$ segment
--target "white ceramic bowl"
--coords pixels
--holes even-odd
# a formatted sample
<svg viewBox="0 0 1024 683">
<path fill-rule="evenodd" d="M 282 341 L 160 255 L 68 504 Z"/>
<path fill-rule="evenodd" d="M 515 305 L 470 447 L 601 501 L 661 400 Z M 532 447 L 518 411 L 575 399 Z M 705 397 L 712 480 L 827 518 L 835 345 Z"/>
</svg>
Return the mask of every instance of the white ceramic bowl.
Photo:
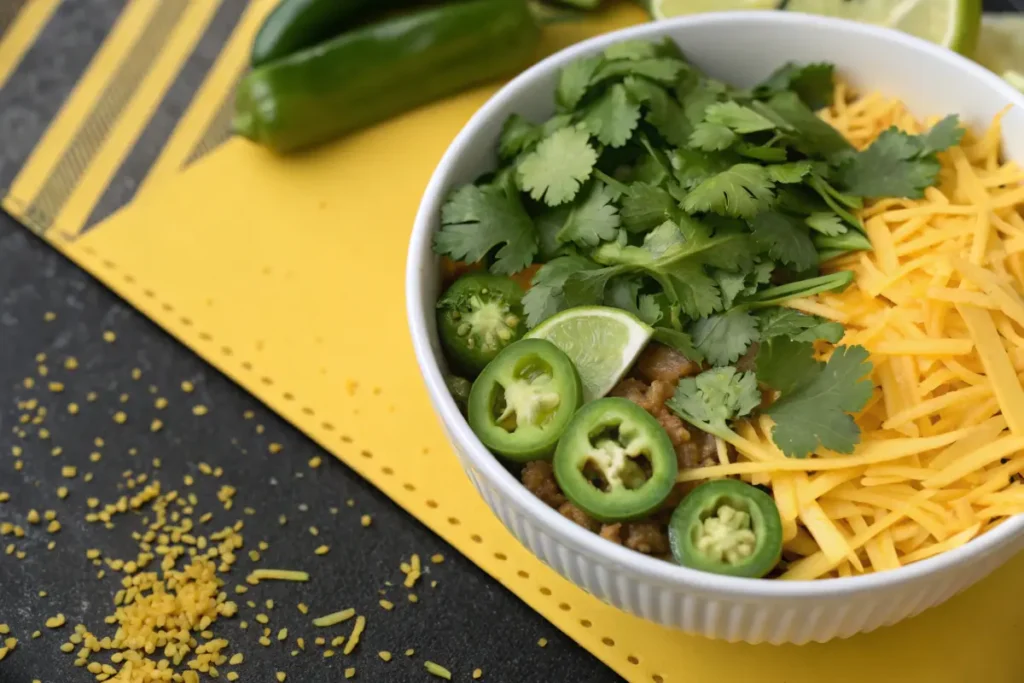
<svg viewBox="0 0 1024 683">
<path fill-rule="evenodd" d="M 747 642 L 802 643 L 844 637 L 894 623 L 936 605 L 978 581 L 1024 547 L 1024 516 L 1017 517 L 958 549 L 897 570 L 857 577 L 805 582 L 740 579 L 698 572 L 636 553 L 580 528 L 534 497 L 494 457 L 473 434 L 446 390 L 442 375 L 443 360 L 435 328 L 434 305 L 439 292 L 438 261 L 431 251 L 431 239 L 438 225 L 441 206 L 449 190 L 496 166 L 495 147 L 503 121 L 513 112 L 539 121 L 553 112 L 553 94 L 558 71 L 569 62 L 625 39 L 653 39 L 668 36 L 680 44 L 688 58 L 710 75 L 740 86 L 753 85 L 786 61 L 835 63 L 842 76 L 860 88 L 878 90 L 903 100 L 919 115 L 958 113 L 969 125 L 984 126 L 1009 103 L 1016 105 L 1004 120 L 1005 155 L 1024 163 L 1024 97 L 993 74 L 958 55 L 902 33 L 844 21 L 783 12 L 734 12 L 706 14 L 637 26 L 582 42 L 537 64 L 501 89 L 468 123 L 448 149 L 425 191 L 412 235 L 407 268 L 407 306 L 415 352 L 434 406 L 470 479 L 497 516 L 531 552 L 568 579 L 604 601 L 649 620 L 713 638 Z"/>
</svg>

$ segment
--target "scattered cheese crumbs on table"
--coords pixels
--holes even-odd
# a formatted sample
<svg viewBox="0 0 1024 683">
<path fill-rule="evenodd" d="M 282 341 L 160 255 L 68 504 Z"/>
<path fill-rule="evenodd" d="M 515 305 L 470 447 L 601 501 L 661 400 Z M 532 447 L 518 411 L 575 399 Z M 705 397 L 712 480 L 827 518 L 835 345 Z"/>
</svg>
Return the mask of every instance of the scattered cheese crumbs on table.
<svg viewBox="0 0 1024 683">
<path fill-rule="evenodd" d="M 548 643 L 547 639 L 543 637 L 539 639 L 537 643 L 539 647 L 545 648 Z"/>
<path fill-rule="evenodd" d="M 30 509 L 26 516 L 26 521 L 30 524 L 38 524 L 41 518 L 37 510 L 33 509 Z"/>
<path fill-rule="evenodd" d="M 117 424 L 124 424 L 127 420 L 127 414 L 123 411 L 118 411 L 114 414 L 113 419 Z"/>
<path fill-rule="evenodd" d="M 194 385 L 192 382 L 185 380 L 187 381 L 182 381 L 180 386 L 182 391 L 186 393 L 191 393 L 194 389 Z"/>
<path fill-rule="evenodd" d="M 379 604 L 384 610 L 391 611 L 394 607 L 393 603 L 385 599 L 380 599 Z"/>
<path fill-rule="evenodd" d="M 142 370 L 138 368 L 133 368 L 131 371 L 131 376 L 133 380 L 137 380 L 141 378 L 142 374 Z"/>
<path fill-rule="evenodd" d="M 208 414 L 208 408 L 202 404 L 198 404 L 192 407 L 192 413 L 197 416 L 202 416 Z"/>
<path fill-rule="evenodd" d="M 54 629 L 59 628 L 65 625 L 66 621 L 65 616 L 61 613 L 59 613 L 55 616 L 50 618 L 45 621 L 45 625 L 47 628 Z"/>
<path fill-rule="evenodd" d="M 167 398 L 159 397 L 155 400 L 154 405 L 156 409 L 165 409 L 168 404 Z"/>
<path fill-rule="evenodd" d="M 79 413 L 79 407 L 77 403 L 72 402 L 67 405 L 67 412 L 72 415 L 75 415 Z"/>
<path fill-rule="evenodd" d="M 449 670 L 438 664 L 428 660 L 424 662 L 425 670 L 433 676 L 447 680 L 451 680 L 451 673 Z"/>
<path fill-rule="evenodd" d="M 297 608 L 300 613 L 305 614 L 303 615 L 308 614 L 308 606 L 303 603 L 298 603 Z"/>
<path fill-rule="evenodd" d="M 356 673 L 356 669 L 353 667 L 349 667 L 344 670 L 344 675 L 346 679 L 350 679 L 354 677 Z"/>
<path fill-rule="evenodd" d="M 442 554 L 433 554 L 430 559 L 432 563 L 436 564 L 440 564 L 444 562 L 444 558 Z"/>
<path fill-rule="evenodd" d="M 344 655 L 349 655 L 359 643 L 360 637 L 365 627 L 366 620 L 364 616 L 361 615 L 356 617 L 356 621 L 353 627 L 353 631 L 350 635 L 343 651 Z"/>
<path fill-rule="evenodd" d="M 57 494 L 59 498 L 63 500 L 67 498 L 69 494 L 68 488 L 64 486 L 57 487 Z"/>
<path fill-rule="evenodd" d="M 317 618 L 312 621 L 313 625 L 319 627 L 329 627 L 345 621 L 353 617 L 356 614 L 354 608 L 348 608 L 343 610 Z M 306 613 L 303 609 L 304 605 L 300 605 L 300 612 Z"/>
<path fill-rule="evenodd" d="M 72 370 L 77 369 L 79 365 L 77 359 L 74 357 L 69 357 L 65 359 L 64 364 L 65 369 Z"/>
<path fill-rule="evenodd" d="M 109 343 L 115 342 L 116 338 L 116 334 L 112 331 L 103 331 L 102 336 L 103 340 Z"/>
<path fill-rule="evenodd" d="M 150 428 L 151 432 L 157 432 L 161 430 L 163 426 L 163 422 L 159 419 L 154 419 L 151 421 Z"/>
<path fill-rule="evenodd" d="M 329 545 L 319 545 L 314 551 L 315 554 L 319 556 L 325 555 L 329 553 L 330 549 Z"/>
<path fill-rule="evenodd" d="M 278 633 L 277 638 L 279 641 L 283 641 L 287 639 L 288 635 L 288 628 L 282 628 Z"/>
<path fill-rule="evenodd" d="M 271 580 L 288 581 L 305 582 L 309 580 L 309 574 L 303 571 L 272 569 L 257 569 L 249 574 L 248 578 L 258 582 L 262 580 Z"/>
<path fill-rule="evenodd" d="M 286 673 L 284 672 L 278 671 L 276 674 L 276 678 L 279 683 L 283 683 L 286 679 Z"/>
<path fill-rule="evenodd" d="M 65 388 L 64 384 L 60 382 L 49 382 L 48 387 L 51 392 L 58 393 L 63 392 Z"/>
<path fill-rule="evenodd" d="M 360 522 L 363 527 L 368 527 L 372 525 L 372 520 L 371 515 L 365 514 L 360 517 Z"/>
<path fill-rule="evenodd" d="M 57 318 L 56 313 L 49 311 L 44 313 L 43 319 L 47 322 L 51 322 Z"/>
<path fill-rule="evenodd" d="M 380 651 L 378 654 L 379 658 L 385 662 L 391 662 L 392 657 L 391 653 L 387 651 Z"/>
<path fill-rule="evenodd" d="M 75 478 L 77 475 L 77 468 L 74 466 L 64 466 L 61 470 L 62 477 L 67 478 Z"/>
<path fill-rule="evenodd" d="M 268 447 L 268 451 L 272 454 L 277 454 L 281 452 L 283 448 L 281 444 L 275 442 L 271 442 Z"/>
<path fill-rule="evenodd" d="M 475 679 L 479 679 L 481 678 L 483 673 L 482 669 L 478 668 L 473 670 L 472 674 L 472 678 Z"/>
</svg>

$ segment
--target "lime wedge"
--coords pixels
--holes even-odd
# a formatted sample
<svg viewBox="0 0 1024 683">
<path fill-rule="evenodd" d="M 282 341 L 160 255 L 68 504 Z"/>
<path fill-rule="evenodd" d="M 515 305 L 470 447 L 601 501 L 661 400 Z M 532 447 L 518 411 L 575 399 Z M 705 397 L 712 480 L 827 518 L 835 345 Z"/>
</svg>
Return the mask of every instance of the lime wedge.
<svg viewBox="0 0 1024 683">
<path fill-rule="evenodd" d="M 707 11 L 766 9 L 780 8 L 785 10 L 838 17 L 895 28 L 965 54 L 971 54 L 976 43 L 981 19 L 981 0 L 777 0 L 773 2 L 762 0 L 646 0 L 649 11 L 653 18 L 658 19 Z"/>
<path fill-rule="evenodd" d="M 581 378 L 585 402 L 600 398 L 609 392 L 631 366 L 653 334 L 653 329 L 631 314 L 621 309 L 598 306 L 587 306 L 565 310 L 543 322 L 526 335 L 527 338 L 540 338 L 550 341 L 567 354 L 574 364 Z"/>
<path fill-rule="evenodd" d="M 1019 79 L 1024 68 L 1024 15 L 1007 13 L 987 14 L 983 16 L 977 48 L 974 57 L 979 63 L 1005 78 L 1019 89 L 1020 83 Z"/>
<path fill-rule="evenodd" d="M 643 3 L 647 6 L 649 12 L 654 19 L 661 19 L 704 12 L 730 10 L 765 10 L 776 9 L 779 5 L 778 0 L 647 0 Z"/>
<path fill-rule="evenodd" d="M 1003 72 L 1002 77 L 1012 86 L 1024 93 L 1024 74 L 1013 70 Z"/>
</svg>

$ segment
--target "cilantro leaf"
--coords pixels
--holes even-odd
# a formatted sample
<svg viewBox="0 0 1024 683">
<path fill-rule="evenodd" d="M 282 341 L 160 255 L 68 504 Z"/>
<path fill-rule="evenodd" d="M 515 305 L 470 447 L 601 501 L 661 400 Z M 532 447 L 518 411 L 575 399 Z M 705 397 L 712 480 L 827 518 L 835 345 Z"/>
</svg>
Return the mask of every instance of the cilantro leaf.
<svg viewBox="0 0 1024 683">
<path fill-rule="evenodd" d="M 755 294 L 744 299 L 744 305 L 751 308 L 761 308 L 778 305 L 791 299 L 807 297 L 826 292 L 835 291 L 842 292 L 854 281 L 854 275 L 852 271 L 838 271 L 829 274 L 795 281 L 761 290 Z"/>
<path fill-rule="evenodd" d="M 561 254 L 565 243 L 558 236 L 566 222 L 572 209 L 572 204 L 565 204 L 549 209 L 541 213 L 534 218 L 534 222 L 538 235 L 540 261 L 548 261 Z"/>
<path fill-rule="evenodd" d="M 640 116 L 640 106 L 632 100 L 622 84 L 614 84 L 588 109 L 582 120 L 583 126 L 603 144 L 613 147 L 621 147 L 627 143 L 637 126 Z"/>
<path fill-rule="evenodd" d="M 671 84 L 675 82 L 680 72 L 686 68 L 686 64 L 679 59 L 668 57 L 656 57 L 633 60 L 627 60 L 607 61 L 596 70 L 591 82 L 595 83 L 620 76 L 640 76 L 653 81 L 666 84 Z"/>
<path fill-rule="evenodd" d="M 839 215 L 833 212 L 815 212 L 805 218 L 805 224 L 820 234 L 834 237 L 848 232 L 848 228 L 843 222 Z"/>
<path fill-rule="evenodd" d="M 918 136 L 912 136 L 893 127 L 885 131 L 865 150 L 845 157 L 838 165 L 836 179 L 847 193 L 863 197 L 896 197 L 919 198 L 924 196 L 924 189 L 935 184 L 940 167 L 936 153 L 959 143 L 964 131 L 959 126 L 957 116 L 950 116 L 936 124 L 930 131 Z"/>
<path fill-rule="evenodd" d="M 737 135 L 727 126 L 720 124 L 704 121 L 696 125 L 689 139 L 689 146 L 707 152 L 721 151 L 730 147 L 737 139 Z"/>
<path fill-rule="evenodd" d="M 807 155 L 829 158 L 842 153 L 848 153 L 853 149 L 849 142 L 834 128 L 815 114 L 795 93 L 787 91 L 775 94 L 764 104 L 768 109 L 794 131 L 789 137 L 795 148 Z"/>
<path fill-rule="evenodd" d="M 541 141 L 535 150 L 526 156 L 518 165 L 517 172 L 520 187 L 534 199 L 543 201 L 551 207 L 573 200 L 581 186 L 590 176 L 597 159 L 597 153 L 589 143 L 587 132 L 577 129 L 563 128 Z"/>
<path fill-rule="evenodd" d="M 729 91 L 728 86 L 716 80 L 704 77 L 697 73 L 690 71 L 682 75 L 676 83 L 675 94 L 682 106 L 683 111 L 688 121 L 694 125 L 703 120 L 708 107 L 717 102 Z"/>
<path fill-rule="evenodd" d="M 611 280 L 607 285 L 604 304 L 631 312 L 649 325 L 654 325 L 664 316 L 654 296 L 640 293 L 642 285 L 640 278 L 628 276 L 619 276 Z"/>
<path fill-rule="evenodd" d="M 840 453 L 851 453 L 860 437 L 860 430 L 851 414 L 862 409 L 872 395 L 873 386 L 868 376 L 872 368 L 867 350 L 860 346 L 839 346 L 825 364 L 813 360 L 813 369 L 803 360 L 789 359 L 798 369 L 794 378 L 786 382 L 788 388 L 766 412 L 775 422 L 772 437 L 777 446 L 789 457 L 806 457 L 821 447 Z"/>
<path fill-rule="evenodd" d="M 692 339 L 689 334 L 678 330 L 664 327 L 658 327 L 654 329 L 653 340 L 677 350 L 689 360 L 696 363 L 702 363 L 704 360 L 703 355 L 694 347 Z"/>
<path fill-rule="evenodd" d="M 686 378 L 680 381 L 675 393 L 666 403 L 671 410 L 688 422 L 707 432 L 727 440 L 736 436 L 727 424 L 730 420 L 748 415 L 761 404 L 761 396 L 753 373 L 740 373 L 733 367 L 721 367 L 706 371 L 695 377 Z"/>
<path fill-rule="evenodd" d="M 576 108 L 586 93 L 594 79 L 594 75 L 605 61 L 600 55 L 576 59 L 561 70 L 555 96 L 558 112 L 570 112 Z"/>
<path fill-rule="evenodd" d="M 741 141 L 735 147 L 735 151 L 742 156 L 766 162 L 785 162 L 788 156 L 787 150 L 783 147 L 778 147 L 772 146 L 778 141 L 770 141 L 762 145 L 755 145 L 749 142 Z"/>
<path fill-rule="evenodd" d="M 791 184 L 800 183 L 811 171 L 813 167 L 810 161 L 798 161 L 789 163 L 770 165 L 766 167 L 770 177 L 777 183 L 784 184 Z"/>
<path fill-rule="evenodd" d="M 725 313 L 712 315 L 696 321 L 691 330 L 695 346 L 713 365 L 720 366 L 732 364 L 742 356 L 750 345 L 758 339 L 757 319 L 746 311 L 734 309 Z"/>
<path fill-rule="evenodd" d="M 563 288 L 567 279 L 573 274 L 585 270 L 598 268 L 597 266 L 584 257 L 573 254 L 556 258 L 543 265 L 533 277 L 530 288 L 523 297 L 523 307 L 527 317 L 527 325 L 531 328 L 568 306 L 563 293 Z"/>
<path fill-rule="evenodd" d="M 755 364 L 758 381 L 785 395 L 795 391 L 813 379 L 823 364 L 814 358 L 814 348 L 812 342 L 800 342 L 793 340 L 788 336 L 766 337 L 759 346 Z"/>
<path fill-rule="evenodd" d="M 734 165 L 729 169 L 705 180 L 691 190 L 683 203 L 683 208 L 690 213 L 712 211 L 721 215 L 751 218 L 772 206 L 774 195 L 772 191 L 773 183 L 764 167 L 754 164 L 743 163 Z"/>
<path fill-rule="evenodd" d="M 679 105 L 664 88 L 641 78 L 628 77 L 622 82 L 632 96 L 643 105 L 646 110 L 645 119 L 650 124 L 672 145 L 681 146 L 686 143 L 692 131 L 692 125 L 685 117 Z"/>
<path fill-rule="evenodd" d="M 629 273 L 629 269 L 623 266 L 610 266 L 602 268 L 583 270 L 579 270 L 571 274 L 566 280 L 563 289 L 566 301 L 569 307 L 592 305 L 599 305 L 605 302 L 606 289 L 610 281 L 617 276 Z"/>
<path fill-rule="evenodd" d="M 517 114 L 513 114 L 505 120 L 499 141 L 499 156 L 505 160 L 511 159 L 536 144 L 541 138 L 541 128 Z"/>
<path fill-rule="evenodd" d="M 662 188 L 655 185 L 643 182 L 634 182 L 628 186 L 626 193 L 622 196 L 620 214 L 624 227 L 631 232 L 646 232 L 662 224 L 672 216 L 677 210 L 676 202 L 668 192 Z"/>
<path fill-rule="evenodd" d="M 950 115 L 937 122 L 933 127 L 923 134 L 918 136 L 922 155 L 932 155 L 946 150 L 959 144 L 965 133 L 965 129 L 961 126 L 957 115 Z"/>
<path fill-rule="evenodd" d="M 771 74 L 769 78 L 755 88 L 754 92 L 757 97 L 767 97 L 790 89 L 812 110 L 822 109 L 833 101 L 834 75 L 834 66 L 826 63 L 814 63 L 800 66 L 792 63 L 787 63 Z"/>
<path fill-rule="evenodd" d="M 742 272 L 716 271 L 713 277 L 717 284 L 721 295 L 723 308 L 727 309 L 731 308 L 736 298 L 745 291 L 747 287 L 746 280 L 746 274 Z"/>
<path fill-rule="evenodd" d="M 757 215 L 752 222 L 752 232 L 755 242 L 774 259 L 790 266 L 799 272 L 815 267 L 818 263 L 817 251 L 805 227 L 796 219 L 786 214 L 774 211 L 767 211 Z"/>
<path fill-rule="evenodd" d="M 595 182 L 577 198 L 562 228 L 558 233 L 557 238 L 563 242 L 573 241 L 582 246 L 595 246 L 601 242 L 613 239 L 620 222 L 617 208 L 613 203 L 613 195 L 606 184 L 599 182 Z"/>
<path fill-rule="evenodd" d="M 686 148 L 678 148 L 671 153 L 670 160 L 674 177 L 684 189 L 689 190 L 706 180 L 717 174 L 727 170 L 734 162 L 739 161 L 728 154 L 710 154 L 698 150 Z"/>
<path fill-rule="evenodd" d="M 704 116 L 705 122 L 726 127 L 739 134 L 746 134 L 775 129 L 776 124 L 752 109 L 744 106 L 734 101 L 712 103 L 705 109 Z"/>
<path fill-rule="evenodd" d="M 536 230 L 529 216 L 521 205 L 517 193 L 493 186 L 466 185 L 454 191 L 442 209 L 442 226 L 433 239 L 435 253 L 449 256 L 454 259 L 472 262 L 480 261 L 493 249 L 500 245 L 490 270 L 500 274 L 516 273 L 531 264 L 538 247 Z"/>
<path fill-rule="evenodd" d="M 797 342 L 810 342 L 821 340 L 834 344 L 838 343 L 846 333 L 842 324 L 804 313 L 786 307 L 772 307 L 757 313 L 761 341 L 768 341 L 775 337 L 786 337 Z"/>
<path fill-rule="evenodd" d="M 652 58 L 658 56 L 658 52 L 657 45 L 651 41 L 641 40 L 627 40 L 612 45 L 604 51 L 605 58 L 609 60 L 638 60 Z"/>
</svg>

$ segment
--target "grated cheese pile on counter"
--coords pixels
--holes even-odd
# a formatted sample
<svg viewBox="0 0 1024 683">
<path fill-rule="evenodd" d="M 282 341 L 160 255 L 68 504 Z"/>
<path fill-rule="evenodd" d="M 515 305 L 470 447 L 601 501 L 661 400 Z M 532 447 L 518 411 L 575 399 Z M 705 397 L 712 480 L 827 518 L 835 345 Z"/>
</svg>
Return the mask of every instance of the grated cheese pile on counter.
<svg viewBox="0 0 1024 683">
<path fill-rule="evenodd" d="M 1017 164 L 1000 162 L 1001 115 L 980 138 L 967 134 L 960 145 L 941 155 L 940 182 L 920 200 L 888 199 L 872 203 L 860 213 L 874 251 L 845 256 L 829 267 L 854 271 L 856 280 L 846 291 L 788 303 L 791 307 L 843 323 L 848 331 L 841 344 L 862 344 L 872 354 L 874 395 L 857 419 L 863 440 L 851 456 L 825 452 L 804 460 L 786 459 L 765 436 L 773 426 L 767 418 L 739 429 L 750 448 L 739 447 L 741 462 L 693 470 L 680 478 L 692 480 L 740 474 L 749 481 L 771 485 L 785 527 L 786 580 L 846 576 L 897 568 L 957 547 L 1024 510 L 1024 486 L 1016 475 L 1024 471 L 1024 217 L 1024 171 Z M 916 134 L 926 129 L 901 103 L 875 94 L 853 99 L 840 83 L 833 106 L 820 114 L 861 149 L 892 125 Z"/>
</svg>

